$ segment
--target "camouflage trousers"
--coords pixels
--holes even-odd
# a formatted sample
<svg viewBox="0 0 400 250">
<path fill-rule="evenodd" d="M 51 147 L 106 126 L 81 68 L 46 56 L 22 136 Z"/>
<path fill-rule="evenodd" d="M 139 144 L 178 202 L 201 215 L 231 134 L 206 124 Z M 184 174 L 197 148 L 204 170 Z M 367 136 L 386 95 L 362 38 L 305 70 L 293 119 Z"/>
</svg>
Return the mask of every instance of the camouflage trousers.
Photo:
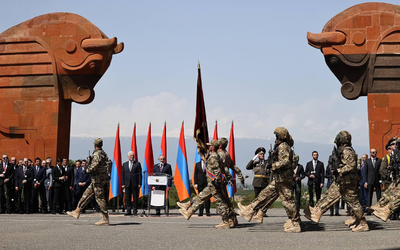
<svg viewBox="0 0 400 250">
<path fill-rule="evenodd" d="M 378 205 L 381 207 L 385 207 L 383 206 L 389 205 L 389 207 L 393 214 L 399 207 L 400 209 L 400 184 L 397 184 L 396 186 L 396 182 L 392 182 L 388 188 L 384 193 L 382 197 L 378 202 Z"/>
<path fill-rule="evenodd" d="M 106 204 L 104 192 L 104 188 L 105 182 L 95 183 L 92 182 L 85 191 L 82 196 L 82 197 L 79 201 L 77 207 L 81 209 L 83 209 L 89 204 L 93 197 L 94 196 L 98 205 L 100 209 L 103 214 L 108 214 L 108 212 Z"/>
<path fill-rule="evenodd" d="M 319 208 L 319 209 L 324 213 L 337 202 L 342 198 L 346 203 L 351 211 L 352 211 L 354 215 L 357 220 L 364 218 L 364 213 L 361 205 L 359 199 L 359 192 L 357 182 L 357 180 L 354 180 L 350 183 L 341 183 L 333 182 L 329 188 L 325 193 L 322 198 L 318 201 L 315 207 Z"/>
<path fill-rule="evenodd" d="M 193 211 L 196 212 L 204 202 L 212 197 L 213 197 L 219 213 L 222 217 L 223 219 L 227 219 L 232 216 L 231 206 L 228 197 L 226 196 L 226 192 L 223 191 L 223 188 L 219 189 L 216 189 L 214 185 L 212 183 L 208 183 L 208 185 L 196 196 L 192 199 L 192 204 L 191 206 Z"/>
<path fill-rule="evenodd" d="M 385 189 L 384 193 L 381 198 L 378 202 L 378 205 L 381 207 L 383 207 L 387 205 L 392 199 L 394 192 L 396 188 L 396 184 L 397 183 L 393 182 L 386 188 L 388 189 Z"/>
<path fill-rule="evenodd" d="M 283 205 L 287 214 L 288 218 L 294 221 L 299 221 L 300 217 L 296 207 L 295 201 L 293 195 L 292 184 L 291 180 L 287 182 L 276 182 L 274 179 L 268 186 L 261 191 L 259 195 L 255 198 L 251 204 L 252 208 L 257 211 L 261 209 L 265 214 L 268 209 L 279 196 L 282 201 L 282 205 Z"/>
</svg>

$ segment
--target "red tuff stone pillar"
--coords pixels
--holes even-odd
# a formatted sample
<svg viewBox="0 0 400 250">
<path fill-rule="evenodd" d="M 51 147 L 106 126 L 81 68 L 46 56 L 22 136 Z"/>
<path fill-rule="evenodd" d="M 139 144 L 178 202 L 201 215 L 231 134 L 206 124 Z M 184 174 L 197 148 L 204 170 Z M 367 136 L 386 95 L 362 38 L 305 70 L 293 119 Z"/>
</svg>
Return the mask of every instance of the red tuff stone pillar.
<svg viewBox="0 0 400 250">
<path fill-rule="evenodd" d="M 109 39 L 102 31 L 88 20 L 78 15 L 70 13 L 50 13 L 30 19 L 7 30 L 0 34 L 0 153 L 19 158 L 26 157 L 32 158 L 37 157 L 69 157 L 71 113 L 72 102 L 83 104 L 91 103 L 94 98 L 94 87 L 108 68 L 114 54 L 120 53 L 123 49 L 123 43 L 117 44 L 117 38 Z"/>
<path fill-rule="evenodd" d="M 386 149 L 385 147 L 389 139 L 395 136 L 400 137 L 400 93 L 391 93 L 389 94 L 368 94 L 368 108 L 369 130 L 370 147 L 377 149 L 378 153 L 378 157 L 381 158 L 386 154 Z"/>
</svg>

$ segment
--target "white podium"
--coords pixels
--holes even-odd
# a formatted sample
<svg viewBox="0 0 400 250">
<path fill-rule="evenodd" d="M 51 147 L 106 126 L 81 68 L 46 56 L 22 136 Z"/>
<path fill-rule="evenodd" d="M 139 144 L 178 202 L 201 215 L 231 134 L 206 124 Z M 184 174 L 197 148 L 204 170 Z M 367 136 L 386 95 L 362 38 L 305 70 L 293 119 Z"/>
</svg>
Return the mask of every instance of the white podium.
<svg viewBox="0 0 400 250">
<path fill-rule="evenodd" d="M 163 190 L 151 190 L 150 195 L 148 201 L 148 214 L 150 214 L 150 210 L 152 206 L 157 208 L 164 209 L 167 216 L 169 216 L 169 209 L 168 194 Z M 154 175 L 152 176 L 148 176 L 147 179 L 148 185 L 153 186 L 162 186 L 167 187 L 168 183 L 169 175 Z"/>
</svg>

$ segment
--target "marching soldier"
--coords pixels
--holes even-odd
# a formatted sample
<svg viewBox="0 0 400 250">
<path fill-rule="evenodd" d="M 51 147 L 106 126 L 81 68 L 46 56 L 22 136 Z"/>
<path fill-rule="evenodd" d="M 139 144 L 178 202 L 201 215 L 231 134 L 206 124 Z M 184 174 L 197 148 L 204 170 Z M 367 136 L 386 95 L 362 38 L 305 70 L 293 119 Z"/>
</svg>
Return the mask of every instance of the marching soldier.
<svg viewBox="0 0 400 250">
<path fill-rule="evenodd" d="M 83 194 L 82 197 L 78 203 L 76 210 L 66 213 L 71 216 L 78 219 L 82 210 L 86 207 L 94 196 L 100 208 L 101 212 L 103 216 L 103 219 L 94 225 L 109 225 L 109 217 L 105 199 L 104 190 L 104 185 L 108 182 L 109 178 L 108 171 L 108 166 L 109 160 L 107 155 L 102 148 L 103 144 L 103 140 L 101 138 L 97 138 L 94 142 L 95 149 L 92 157 L 91 164 L 86 169 L 86 173 L 91 174 L 91 183 Z"/>
<path fill-rule="evenodd" d="M 224 171 L 221 164 L 221 160 L 219 156 L 216 152 L 220 145 L 219 140 L 214 140 L 208 144 L 211 154 L 208 156 L 206 164 L 207 178 L 208 183 L 206 188 L 202 191 L 190 201 L 183 203 L 177 202 L 177 206 L 181 207 L 180 212 L 188 221 L 192 216 L 207 199 L 213 197 L 218 209 L 218 211 L 222 218 L 222 223 L 214 227 L 221 229 L 229 229 L 230 227 L 229 219 L 231 218 L 231 210 L 229 204 L 225 201 L 227 201 L 227 197 L 222 189 L 225 188 L 223 177 Z"/>
<path fill-rule="evenodd" d="M 239 214 L 247 220 L 250 221 L 255 214 L 260 210 L 266 211 L 273 202 L 280 196 L 282 203 L 285 208 L 289 220 L 284 224 L 284 232 L 292 232 L 294 233 L 301 232 L 300 221 L 300 217 L 295 204 L 292 187 L 293 171 L 293 152 L 291 148 L 293 146 L 294 142 L 287 129 L 283 127 L 279 127 L 275 129 L 274 133 L 276 137 L 274 149 L 271 154 L 273 181 L 265 188 L 264 188 L 251 204 L 247 206 L 242 206 L 240 203 L 238 204 L 240 209 Z"/>
<path fill-rule="evenodd" d="M 352 146 L 350 133 L 346 131 L 342 131 L 335 137 L 335 143 L 337 147 L 337 154 L 333 156 L 339 164 L 333 164 L 334 170 L 333 172 L 336 177 L 334 182 L 314 207 L 307 206 L 304 212 L 306 218 L 315 222 L 318 223 L 323 214 L 342 197 L 343 197 L 353 214 L 355 221 L 351 221 L 353 225 L 349 225 L 353 232 L 369 231 L 368 225 L 365 219 L 364 213 L 358 197 L 358 183 L 360 180 L 360 175 L 357 166 L 357 156 Z M 349 223 L 346 220 L 346 225 Z"/>
<path fill-rule="evenodd" d="M 225 172 L 225 176 L 227 176 L 227 179 L 225 185 L 229 183 L 231 185 L 233 185 L 234 181 L 233 182 L 232 177 L 229 171 L 231 169 L 235 172 L 244 187 L 245 181 L 245 180 L 240 169 L 235 165 L 229 154 L 226 150 L 226 148 L 228 144 L 228 140 L 226 138 L 222 138 L 218 140 L 220 145 L 217 151 L 217 152 L 221 159 L 222 160 L 223 168 Z M 227 198 L 227 202 L 231 210 L 231 217 L 229 221 L 231 227 L 238 225 L 238 221 L 237 220 L 236 215 L 233 204 L 230 202 L 229 197 L 227 193 L 227 189 L 223 187 L 222 191 L 224 191 L 224 197 Z"/>
</svg>

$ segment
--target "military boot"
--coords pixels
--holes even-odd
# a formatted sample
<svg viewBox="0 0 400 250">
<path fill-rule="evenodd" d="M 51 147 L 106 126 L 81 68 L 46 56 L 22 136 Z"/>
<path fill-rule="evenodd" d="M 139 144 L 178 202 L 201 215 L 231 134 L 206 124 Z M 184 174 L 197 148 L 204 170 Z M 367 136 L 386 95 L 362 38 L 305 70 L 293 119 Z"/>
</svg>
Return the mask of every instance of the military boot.
<svg viewBox="0 0 400 250">
<path fill-rule="evenodd" d="M 215 226 L 215 228 L 220 229 L 230 229 L 229 219 L 223 219 L 222 223 L 219 223 L 221 224 Z"/>
<path fill-rule="evenodd" d="M 96 226 L 100 226 L 107 225 L 108 227 L 109 223 L 109 215 L 105 213 L 102 213 L 103 216 L 102 220 L 98 221 L 100 222 L 95 223 Z"/>
<path fill-rule="evenodd" d="M 367 211 L 372 213 L 377 209 L 381 208 L 382 207 L 378 204 L 380 203 L 377 203 L 374 205 L 366 208 Z"/>
<path fill-rule="evenodd" d="M 356 218 L 353 216 L 355 215 L 351 216 L 351 218 L 349 218 L 349 219 L 345 221 L 345 225 L 349 227 L 350 227 L 356 223 Z"/>
<path fill-rule="evenodd" d="M 237 226 L 239 224 L 235 213 L 234 215 L 232 215 L 229 219 L 229 224 L 231 228 Z"/>
<path fill-rule="evenodd" d="M 237 203 L 239 210 L 244 210 L 245 209 L 245 205 L 244 207 L 239 201 L 238 204 Z"/>
<path fill-rule="evenodd" d="M 305 217 L 310 220 L 314 222 L 319 223 L 321 217 L 323 213 L 322 212 L 318 207 L 311 207 L 309 206 L 304 209 Z"/>
<path fill-rule="evenodd" d="M 387 221 L 391 214 L 391 210 L 389 209 L 389 205 L 385 205 L 387 206 L 376 208 L 375 207 L 373 214 L 377 217 L 384 221 L 385 222 Z"/>
<path fill-rule="evenodd" d="M 185 219 L 189 220 L 194 213 L 193 209 L 190 206 L 187 210 L 183 209 L 179 209 L 179 211 L 185 218 Z"/>
<path fill-rule="evenodd" d="M 68 212 L 67 211 L 67 215 L 69 215 L 77 219 L 79 219 L 81 213 L 81 209 L 77 207 L 74 211 Z"/>
<path fill-rule="evenodd" d="M 291 221 L 291 223 L 290 227 L 286 228 L 284 228 L 284 232 L 287 233 L 300 233 L 301 231 L 300 221 Z"/>
<path fill-rule="evenodd" d="M 311 217 L 312 211 L 314 211 L 314 208 L 310 207 L 311 206 L 306 206 L 304 210 L 304 215 L 307 219 L 312 220 Z"/>
<path fill-rule="evenodd" d="M 176 204 L 181 208 L 185 210 L 189 210 L 188 209 L 191 205 L 191 201 L 187 201 L 189 202 L 183 203 L 177 202 Z"/>
<path fill-rule="evenodd" d="M 352 229 L 353 232 L 360 232 L 369 231 L 369 227 L 365 219 L 366 218 L 364 218 L 360 219 L 355 225 L 357 225 L 353 228 Z"/>
<path fill-rule="evenodd" d="M 250 222 L 253 216 L 255 211 L 253 209 L 251 205 L 251 204 L 247 206 L 244 206 L 246 207 L 240 206 L 244 209 L 242 209 L 238 212 L 240 216 L 247 220 L 249 222 Z"/>
<path fill-rule="evenodd" d="M 284 229 L 291 227 L 292 221 L 291 219 L 287 219 L 289 220 L 285 220 L 287 221 L 285 222 L 283 228 L 284 226 Z"/>
<path fill-rule="evenodd" d="M 262 210 L 260 210 L 251 218 L 254 220 L 262 224 L 263 222 L 263 218 L 264 214 Z"/>
</svg>

